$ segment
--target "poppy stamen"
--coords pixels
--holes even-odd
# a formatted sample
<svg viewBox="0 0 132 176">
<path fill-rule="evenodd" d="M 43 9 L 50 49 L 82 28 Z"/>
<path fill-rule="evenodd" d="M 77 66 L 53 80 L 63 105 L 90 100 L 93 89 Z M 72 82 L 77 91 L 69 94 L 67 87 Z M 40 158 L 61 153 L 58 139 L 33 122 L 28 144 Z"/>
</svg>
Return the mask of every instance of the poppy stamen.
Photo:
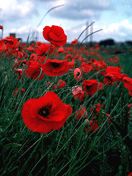
<svg viewBox="0 0 132 176">
<path fill-rule="evenodd" d="M 44 117 L 48 117 L 48 116 L 50 113 L 51 106 L 44 106 L 46 107 L 42 107 L 39 111 L 38 113 L 40 113 L 38 114 Z"/>
<path fill-rule="evenodd" d="M 75 75 L 78 76 L 80 75 L 80 72 L 79 72 Z"/>
<path fill-rule="evenodd" d="M 88 86 L 87 84 L 86 89 L 88 91 L 90 91 L 92 87 L 93 86 Z"/>
<path fill-rule="evenodd" d="M 60 66 L 60 63 L 56 63 L 54 62 L 50 64 L 52 65 L 52 67 L 56 68 Z"/>
</svg>

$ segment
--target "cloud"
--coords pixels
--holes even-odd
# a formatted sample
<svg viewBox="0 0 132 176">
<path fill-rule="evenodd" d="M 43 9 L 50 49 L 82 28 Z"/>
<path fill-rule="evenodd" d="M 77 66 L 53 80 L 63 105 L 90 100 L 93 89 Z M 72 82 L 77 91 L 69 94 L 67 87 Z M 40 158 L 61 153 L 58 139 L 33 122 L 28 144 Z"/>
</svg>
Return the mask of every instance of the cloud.
<svg viewBox="0 0 132 176">
<path fill-rule="evenodd" d="M 86 0 L 74 0 L 71 4 L 71 1 L 69 0 L 62 0 L 64 1 L 60 1 L 60 2 L 64 2 L 64 7 L 58 9 L 54 12 L 51 14 L 57 17 L 65 18 L 71 20 L 69 19 L 74 19 L 76 20 L 92 18 L 92 19 L 96 19 L 100 16 L 102 12 L 107 10 L 111 10 L 113 9 L 112 4 L 113 3 L 109 0 L 94 0 L 90 1 Z M 56 3 L 55 4 L 59 5 L 59 2 L 59 1 Z"/>
<path fill-rule="evenodd" d="M 113 38 L 116 40 L 128 40 L 132 35 L 131 33 L 132 29 L 132 18 L 130 14 L 128 18 L 127 16 L 129 13 L 132 6 L 132 2 L 128 2 L 121 0 L 121 2 L 117 4 L 112 0 L 72 0 L 74 1 L 68 0 L 10 0 L 0 0 L 0 22 L 4 27 L 4 36 L 7 36 L 9 32 L 16 32 L 18 37 L 24 37 L 24 41 L 26 39 L 30 30 L 34 31 L 35 30 L 39 32 L 40 40 L 44 41 L 43 39 L 42 32 L 44 25 L 58 25 L 63 27 L 68 36 L 68 41 L 70 41 L 79 36 L 79 35 L 86 26 L 86 21 L 95 21 L 94 30 L 102 29 L 104 30 L 92 36 L 96 41 L 107 38 Z M 51 12 L 43 18 L 44 14 L 50 9 L 58 5 L 63 5 L 65 6 L 57 8 Z M 82 40 L 85 36 L 85 33 L 82 37 Z M 36 25 L 40 23 L 40 25 Z M 41 20 L 42 18 L 42 23 Z M 123 2 L 124 1 L 124 5 Z"/>
<path fill-rule="evenodd" d="M 37 12 L 34 5 L 31 0 L 25 0 L 21 1 L 15 0 L 0 0 L 0 21 L 5 22 L 9 21 L 14 22 L 14 21 L 29 17 L 30 16 L 31 16 L 37 13 Z"/>
<path fill-rule="evenodd" d="M 132 24 L 128 19 L 124 19 L 120 21 L 115 23 L 110 24 L 106 26 L 107 25 L 102 26 L 103 31 L 99 32 L 101 33 L 96 34 L 96 36 L 98 39 L 113 38 L 118 41 L 122 41 L 129 40 L 132 38 L 132 32 L 131 34 L 132 28 Z"/>
</svg>

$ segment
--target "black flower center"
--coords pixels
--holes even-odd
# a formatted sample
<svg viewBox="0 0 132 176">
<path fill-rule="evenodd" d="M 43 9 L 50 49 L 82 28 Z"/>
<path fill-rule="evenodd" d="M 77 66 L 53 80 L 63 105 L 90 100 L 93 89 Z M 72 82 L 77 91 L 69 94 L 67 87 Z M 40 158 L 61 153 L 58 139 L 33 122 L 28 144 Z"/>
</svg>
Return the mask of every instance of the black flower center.
<svg viewBox="0 0 132 176">
<path fill-rule="evenodd" d="M 80 72 L 77 72 L 76 76 L 79 76 L 80 74 Z"/>
<path fill-rule="evenodd" d="M 111 76 L 106 76 L 107 81 L 110 83 L 113 81 Z"/>
<path fill-rule="evenodd" d="M 90 86 L 87 85 L 86 88 L 87 91 L 90 91 L 92 87 L 92 85 Z"/>
<path fill-rule="evenodd" d="M 38 114 L 44 117 L 48 117 L 48 116 L 50 113 L 51 105 L 47 105 L 49 106 L 41 107 L 43 108 L 39 109 Z"/>
<path fill-rule="evenodd" d="M 13 41 L 11 41 L 5 40 L 5 44 L 9 44 L 13 45 L 14 44 Z"/>
<path fill-rule="evenodd" d="M 54 68 L 56 68 L 60 67 L 60 65 L 62 64 L 53 62 L 52 64 L 51 62 L 51 66 Z"/>
</svg>

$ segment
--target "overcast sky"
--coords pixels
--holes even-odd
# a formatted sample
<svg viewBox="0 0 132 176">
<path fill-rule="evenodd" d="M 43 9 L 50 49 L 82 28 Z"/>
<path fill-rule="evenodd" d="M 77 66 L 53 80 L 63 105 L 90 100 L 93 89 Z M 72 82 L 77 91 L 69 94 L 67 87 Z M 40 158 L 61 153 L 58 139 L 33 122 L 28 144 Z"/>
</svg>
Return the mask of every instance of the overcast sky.
<svg viewBox="0 0 132 176">
<path fill-rule="evenodd" d="M 68 41 L 72 41 L 73 39 L 77 38 L 86 25 L 86 22 L 91 23 L 89 22 L 95 21 L 94 30 L 103 29 L 103 30 L 95 34 L 93 37 L 96 41 L 107 38 L 113 38 L 117 41 L 132 40 L 132 0 L 0 0 L 0 22 L 4 27 L 4 36 L 6 36 L 11 32 L 17 33 L 17 37 L 23 37 L 25 40 L 30 32 L 37 31 L 38 33 L 39 40 L 44 41 L 42 34 L 43 27 L 47 25 L 51 26 L 52 25 L 59 25 L 64 28 L 65 32 L 68 37 Z M 40 23 L 40 21 L 44 15 L 49 9 L 58 5 L 64 5 L 64 6 L 57 8 L 49 13 Z M 85 36 L 83 34 L 81 41 Z"/>
</svg>

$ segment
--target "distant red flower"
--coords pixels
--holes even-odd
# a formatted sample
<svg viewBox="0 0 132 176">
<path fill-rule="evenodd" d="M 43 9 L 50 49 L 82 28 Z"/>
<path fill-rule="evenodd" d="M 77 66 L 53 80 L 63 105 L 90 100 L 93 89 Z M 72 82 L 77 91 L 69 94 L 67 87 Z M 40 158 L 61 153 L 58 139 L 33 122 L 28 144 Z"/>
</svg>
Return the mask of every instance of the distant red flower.
<svg viewBox="0 0 132 176">
<path fill-rule="evenodd" d="M 96 105 L 96 112 L 99 113 L 101 109 L 102 105 L 99 103 L 97 104 Z"/>
<path fill-rule="evenodd" d="M 83 89 L 86 93 L 86 94 L 91 96 L 95 94 L 97 91 L 102 89 L 103 88 L 103 84 L 94 79 L 90 79 L 92 80 L 84 80 L 82 85 Z"/>
<path fill-rule="evenodd" d="M 63 53 L 64 52 L 64 48 L 62 47 L 61 47 L 58 49 L 58 53 Z"/>
<path fill-rule="evenodd" d="M 78 44 L 78 40 L 76 39 L 72 41 L 71 44 L 74 45 Z"/>
<path fill-rule="evenodd" d="M 114 73 L 121 73 L 121 68 L 117 66 L 108 66 L 106 69 L 106 74 L 107 72 Z"/>
<path fill-rule="evenodd" d="M 80 68 L 75 68 L 74 71 L 74 78 L 76 81 L 80 81 L 82 77 L 82 73 Z"/>
<path fill-rule="evenodd" d="M 24 52 L 17 50 L 12 54 L 17 58 L 21 58 L 20 59 L 24 58 Z"/>
<path fill-rule="evenodd" d="M 84 118 L 86 118 L 87 114 L 87 112 L 86 107 L 82 106 L 81 106 L 79 110 L 76 111 L 75 115 L 77 120 L 78 120 L 83 117 Z"/>
<path fill-rule="evenodd" d="M 34 52 L 35 48 L 34 47 L 30 45 L 31 46 L 29 46 L 25 49 L 31 52 Z"/>
<path fill-rule="evenodd" d="M 86 58 L 85 58 L 81 56 L 77 59 L 82 63 L 86 63 Z M 90 67 L 90 64 L 89 65 Z M 85 72 L 85 71 L 84 70 L 84 72 Z"/>
<path fill-rule="evenodd" d="M 120 67 L 108 66 L 105 71 L 104 76 L 104 84 L 111 85 L 115 82 L 120 81 L 121 81 L 122 77 L 122 74 L 120 70 Z"/>
<path fill-rule="evenodd" d="M 71 54 L 67 54 L 65 57 L 65 60 L 70 61 L 72 61 L 73 57 Z"/>
<path fill-rule="evenodd" d="M 115 64 L 117 64 L 119 61 L 119 57 L 117 56 L 116 56 L 109 58 L 109 61 Z"/>
<path fill-rule="evenodd" d="M 64 32 L 63 28 L 62 28 L 59 26 L 52 25 L 51 27 L 49 26 L 45 26 L 43 29 L 43 34 L 44 38 L 52 44 L 56 46 L 62 46 L 66 44 L 67 38 L 66 34 Z"/>
<path fill-rule="evenodd" d="M 40 42 L 36 44 L 35 52 L 40 56 L 41 56 L 48 53 L 50 50 L 50 44 L 46 43 L 42 43 Z"/>
<path fill-rule="evenodd" d="M 97 71 L 105 69 L 107 65 L 106 64 L 103 60 L 95 60 L 95 58 L 92 62 L 92 64 L 93 68 Z"/>
<path fill-rule="evenodd" d="M 9 49 L 13 48 L 11 49 L 16 48 L 20 45 L 20 44 L 18 40 L 18 39 L 15 38 L 11 36 L 9 36 L 3 39 L 3 40 L 6 45 L 8 48 Z"/>
<path fill-rule="evenodd" d="M 68 61 L 69 68 L 72 69 L 74 68 L 75 62 L 73 58 L 71 61 Z"/>
<path fill-rule="evenodd" d="M 38 55 L 34 53 L 33 52 L 30 56 L 30 61 L 38 61 Z"/>
<path fill-rule="evenodd" d="M 43 79 L 44 75 L 43 68 L 42 70 L 41 64 L 38 63 L 40 62 L 34 61 L 29 61 L 27 64 L 28 67 L 29 68 L 25 69 L 25 73 L 28 78 L 36 79 L 40 80 Z"/>
<path fill-rule="evenodd" d="M 100 114 L 101 108 L 104 106 L 102 104 L 98 103 L 96 104 L 90 108 L 90 111 L 96 113 L 97 116 L 99 112 Z"/>
<path fill-rule="evenodd" d="M 46 60 L 47 59 L 46 56 L 40 56 L 34 53 L 33 52 L 30 56 L 30 61 L 36 61 L 40 63 L 41 64 L 43 64 Z"/>
<path fill-rule="evenodd" d="M 59 76 L 63 75 L 68 72 L 69 68 L 69 65 L 67 61 L 65 60 L 51 59 L 47 59 L 46 63 L 44 64 L 43 65 L 43 69 L 45 74 L 49 76 Z"/>
<path fill-rule="evenodd" d="M 101 111 L 102 105 L 103 104 L 98 103 L 96 104 L 95 105 L 95 112 L 98 113 Z"/>
<path fill-rule="evenodd" d="M 128 176 L 132 176 L 132 172 L 130 172 L 129 171 Z"/>
<path fill-rule="evenodd" d="M 84 73 L 88 73 L 93 70 L 93 68 L 91 64 L 91 63 L 82 62 L 81 67 L 81 68 Z"/>
<path fill-rule="evenodd" d="M 86 122 L 85 131 L 86 132 L 96 132 L 99 128 L 99 126 L 97 120 L 93 119 L 94 120 L 90 120 L 86 119 L 85 122 Z"/>
<path fill-rule="evenodd" d="M 79 99 L 77 100 L 83 101 L 84 99 L 84 91 L 83 91 L 81 86 L 75 86 L 73 87 L 72 88 L 72 92 L 74 99 Z"/>
<path fill-rule="evenodd" d="M 19 90 L 17 87 L 13 92 L 13 96 L 16 96 L 18 94 Z M 20 91 L 22 93 L 23 93 L 27 90 L 25 88 L 21 88 Z"/>
<path fill-rule="evenodd" d="M 131 103 L 127 105 L 129 107 L 127 108 L 132 108 L 132 103 Z"/>
<path fill-rule="evenodd" d="M 70 105 L 63 103 L 56 93 L 50 91 L 46 93 L 42 96 L 43 97 L 28 99 L 24 104 L 22 108 L 22 117 L 25 124 L 31 131 L 36 132 L 43 133 L 47 133 L 53 130 L 58 130 L 63 126 L 67 119 L 71 114 L 72 112 L 72 108 Z"/>
<path fill-rule="evenodd" d="M 0 40 L 0 52 L 5 52 L 7 49 L 7 47 L 3 40 Z"/>
<path fill-rule="evenodd" d="M 60 79 L 59 79 L 56 85 L 55 83 L 52 87 L 53 91 L 54 90 L 59 88 L 60 89 L 65 87 L 66 86 L 66 82 L 64 80 Z"/>
<path fill-rule="evenodd" d="M 57 83 L 57 88 L 62 88 L 66 86 L 66 82 L 64 80 L 60 79 L 59 79 Z"/>
<path fill-rule="evenodd" d="M 90 127 L 90 131 L 96 132 L 98 130 L 99 126 L 97 120 L 90 120 L 89 123 Z"/>
<path fill-rule="evenodd" d="M 124 87 L 128 90 L 129 95 L 132 96 L 132 78 L 129 78 L 128 76 L 126 76 L 124 77 L 123 78 Z"/>
</svg>

